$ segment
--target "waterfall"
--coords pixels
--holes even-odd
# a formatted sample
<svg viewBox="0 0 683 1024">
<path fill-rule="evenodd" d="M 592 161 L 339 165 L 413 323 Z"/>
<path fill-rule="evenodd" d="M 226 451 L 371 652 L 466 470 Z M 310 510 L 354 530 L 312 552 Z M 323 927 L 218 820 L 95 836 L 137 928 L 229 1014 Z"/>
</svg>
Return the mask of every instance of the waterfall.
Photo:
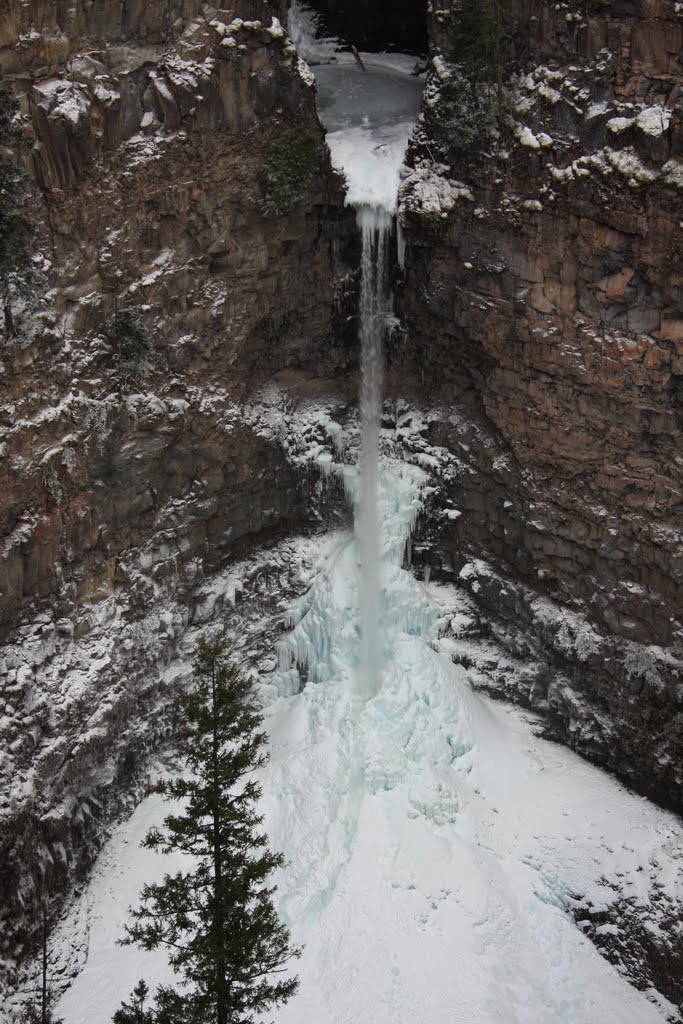
<svg viewBox="0 0 683 1024">
<path fill-rule="evenodd" d="M 407 145 L 420 108 L 423 83 L 411 74 L 411 60 L 385 54 L 363 54 L 364 71 L 360 71 L 353 56 L 338 49 L 338 40 L 319 38 L 320 16 L 302 0 L 292 0 L 289 17 L 289 31 L 302 58 L 315 63 L 318 110 L 327 129 L 327 140 L 334 166 L 346 176 L 347 204 L 356 208 L 362 243 L 360 315 L 361 379 L 360 410 L 361 438 L 359 482 L 355 497 L 355 532 L 360 558 L 358 613 L 360 620 L 360 648 L 353 696 L 363 702 L 378 694 L 388 644 L 382 610 L 383 575 L 394 552 L 391 544 L 383 545 L 378 499 L 380 481 L 379 446 L 382 394 L 382 347 L 390 298 L 387 280 L 389 242 L 397 209 L 398 193 Z"/>
<path fill-rule="evenodd" d="M 384 645 L 381 618 L 381 563 L 382 545 L 378 506 L 379 436 L 381 418 L 383 341 L 388 303 L 386 280 L 387 253 L 393 218 L 385 208 L 361 205 L 356 213 L 362 237 L 360 316 L 361 370 L 360 416 L 361 422 L 361 453 L 360 458 L 361 484 L 355 527 L 360 549 L 361 573 L 359 592 L 361 636 L 357 696 L 364 700 L 375 696 L 380 687 Z"/>
<path fill-rule="evenodd" d="M 336 53 L 341 44 L 335 37 L 321 37 L 319 34 L 321 26 L 321 16 L 301 0 L 292 0 L 289 10 L 288 19 L 288 31 L 300 57 L 311 65 L 323 64 L 333 60 Z"/>
</svg>

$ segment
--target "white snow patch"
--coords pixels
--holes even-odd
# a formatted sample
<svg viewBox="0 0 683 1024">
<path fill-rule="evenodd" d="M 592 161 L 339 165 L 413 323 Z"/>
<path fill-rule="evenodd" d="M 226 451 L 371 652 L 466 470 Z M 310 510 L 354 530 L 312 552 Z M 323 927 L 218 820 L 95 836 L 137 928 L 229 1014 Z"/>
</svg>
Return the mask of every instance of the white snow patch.
<svg viewBox="0 0 683 1024">
<path fill-rule="evenodd" d="M 616 117 L 609 119 L 606 126 L 608 130 L 614 134 L 620 134 L 622 133 L 634 125 L 635 119 L 631 117 Z"/>
<path fill-rule="evenodd" d="M 449 168 L 445 165 L 422 162 L 410 172 L 401 186 L 399 199 L 401 211 L 408 211 L 443 216 L 455 208 L 461 201 L 474 202 L 474 196 L 471 189 L 464 183 L 447 178 Z"/>
<path fill-rule="evenodd" d="M 534 150 L 541 150 L 541 143 L 528 126 L 517 126 L 515 133 L 521 144 L 527 148 Z"/>
<path fill-rule="evenodd" d="M 524 713 L 472 691 L 467 672 L 438 651 L 439 591 L 421 584 L 399 566 L 425 476 L 409 467 L 392 467 L 383 474 L 385 658 L 382 686 L 376 698 L 359 707 L 351 698 L 358 639 L 358 553 L 353 535 L 335 535 L 306 596 L 292 608 L 293 631 L 284 637 L 266 711 L 272 761 L 262 776 L 266 825 L 272 846 L 285 852 L 286 866 L 277 877 L 279 910 L 303 949 L 300 994 L 277 1014 L 282 1024 L 416 1024 L 606 1024 L 664 1024 L 665 1002 L 652 1003 L 603 958 L 574 924 L 569 909 L 576 893 L 607 909 L 614 892 L 599 882 L 616 874 L 638 886 L 643 864 L 656 859 L 670 885 L 680 876 L 674 855 L 681 838 L 680 821 L 622 788 L 615 780 L 563 748 L 536 737 Z M 142 974 L 152 983 L 171 980 L 163 956 L 115 946 L 141 885 L 182 863 L 138 848 L 140 837 L 165 811 L 155 796 L 142 804 L 131 821 L 117 830 L 88 888 L 88 962 L 57 1008 L 71 1024 L 104 1024 Z M 469 618 L 450 589 L 449 619 L 455 634 L 469 628 Z M 591 638 L 577 638 L 572 628 L 566 642 L 588 652 Z M 309 665 L 309 681 L 300 693 L 297 663 Z M 489 572 L 484 562 L 463 568 L 462 577 Z M 67 942 L 75 925 L 67 920 L 61 932 Z"/>
<path fill-rule="evenodd" d="M 643 109 L 637 116 L 635 122 L 638 128 L 646 134 L 653 137 L 659 137 L 668 131 L 671 120 L 671 111 L 661 106 L 653 106 Z"/>
</svg>

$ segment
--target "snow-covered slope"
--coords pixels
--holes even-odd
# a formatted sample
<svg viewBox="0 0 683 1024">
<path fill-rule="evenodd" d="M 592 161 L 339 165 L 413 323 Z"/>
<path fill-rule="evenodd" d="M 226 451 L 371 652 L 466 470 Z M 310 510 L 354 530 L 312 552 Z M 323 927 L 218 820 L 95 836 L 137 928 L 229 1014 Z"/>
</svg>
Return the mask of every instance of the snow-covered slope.
<svg viewBox="0 0 683 1024">
<path fill-rule="evenodd" d="M 358 548 L 352 534 L 336 534 L 321 546 L 309 593 L 292 608 L 293 631 L 280 642 L 276 671 L 261 675 L 272 757 L 263 777 L 265 814 L 272 845 L 285 851 L 288 862 L 279 879 L 279 906 L 297 942 L 305 943 L 299 996 L 277 1016 L 280 1021 L 301 1024 L 502 1024 L 655 1024 L 676 1011 L 654 992 L 640 993 L 587 940 L 570 911 L 582 900 L 609 910 L 615 879 L 632 899 L 647 901 L 651 865 L 657 865 L 662 896 L 681 896 L 680 823 L 567 750 L 536 737 L 532 719 L 473 691 L 466 670 L 451 663 L 448 637 L 467 620 L 467 605 L 455 589 L 420 583 L 400 563 L 426 477 L 415 466 L 385 466 L 380 503 L 384 525 L 383 677 L 380 693 L 366 704 L 355 699 L 359 623 L 357 618 Z M 103 1024 L 142 974 L 151 982 L 168 976 L 162 958 L 114 946 L 141 884 L 173 866 L 168 859 L 137 849 L 146 827 L 164 813 L 157 799 L 149 799 L 111 840 L 82 902 L 62 928 L 58 941 L 67 942 L 80 930 L 87 947 L 87 963 L 58 1008 L 69 1024 Z M 298 694 L 296 660 L 308 662 L 308 682 Z M 353 493 L 353 470 L 339 468 Z"/>
</svg>

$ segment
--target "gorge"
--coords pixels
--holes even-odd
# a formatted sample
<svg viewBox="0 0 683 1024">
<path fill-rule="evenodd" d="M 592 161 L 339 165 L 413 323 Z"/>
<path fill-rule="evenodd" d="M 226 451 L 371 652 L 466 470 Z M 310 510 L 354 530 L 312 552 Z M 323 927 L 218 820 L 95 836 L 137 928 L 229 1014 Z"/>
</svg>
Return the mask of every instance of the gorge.
<svg viewBox="0 0 683 1024">
<path fill-rule="evenodd" d="M 58 1009 L 68 1023 L 106 1021 L 140 975 L 114 944 L 140 882 L 160 869 L 131 850 L 160 809 L 141 790 L 173 748 L 168 695 L 187 678 L 194 637 L 209 625 L 228 623 L 240 663 L 260 682 L 273 757 L 264 779 L 268 833 L 290 862 L 279 883 L 281 911 L 305 948 L 301 997 L 281 1014 L 296 1021 L 681 1021 L 683 883 L 680 815 L 683 777 L 682 310 L 681 14 L 675 3 L 523 3 L 502 47 L 507 105 L 491 124 L 485 115 L 491 82 L 457 79 L 461 4 L 306 5 L 238 0 L 224 10 L 193 2 L 61 4 L 0 0 L 0 67 L 18 96 L 31 153 L 44 294 L 17 310 L 18 337 L 4 343 L 3 369 L 0 773 L 0 979 L 11 1021 L 29 988 L 42 906 L 49 907 L 56 987 L 67 988 Z M 132 361 L 119 334 L 125 310 L 143 325 L 147 345 Z M 359 47 L 365 72 L 334 34 Z"/>
</svg>

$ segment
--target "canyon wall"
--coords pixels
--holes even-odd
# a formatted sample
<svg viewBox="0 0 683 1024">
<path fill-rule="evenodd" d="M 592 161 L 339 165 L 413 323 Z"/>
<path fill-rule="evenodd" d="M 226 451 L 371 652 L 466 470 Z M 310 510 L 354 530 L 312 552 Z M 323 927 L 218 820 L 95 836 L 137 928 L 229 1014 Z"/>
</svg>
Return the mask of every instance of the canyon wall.
<svg viewBox="0 0 683 1024">
<path fill-rule="evenodd" d="M 457 52 L 457 6 L 431 4 L 431 34 L 437 52 L 401 198 L 406 268 L 399 296 L 407 333 L 392 355 L 396 389 L 411 377 L 413 392 L 432 401 L 430 436 L 456 456 L 460 470 L 443 490 L 460 517 L 428 516 L 421 541 L 433 572 L 462 580 L 474 595 L 487 625 L 512 653 L 532 665 L 523 684 L 490 679 L 486 685 L 541 710 L 550 734 L 612 769 L 642 791 L 676 808 L 683 806 L 683 543 L 683 198 L 681 58 L 683 19 L 677 5 L 667 2 L 550 3 L 528 0 L 504 47 L 505 73 L 497 118 L 471 97 L 483 84 L 454 80 L 448 57 Z"/>
<path fill-rule="evenodd" d="M 190 0 L 143 4 L 115 0 L 70 4 L 0 0 L 0 67 L 18 96 L 30 152 L 25 163 L 38 185 L 31 208 L 39 233 L 41 283 L 31 301 L 17 306 L 18 335 L 2 343 L 0 430 L 0 632 L 0 955 L 8 961 L 33 941 L 44 901 L 53 908 L 88 865 L 106 834 L 106 823 L 126 806 L 146 755 L 168 732 L 166 671 L 181 631 L 196 612 L 194 594 L 209 572 L 284 532 L 314 526 L 321 509 L 305 471 L 290 464 L 284 415 L 319 378 L 343 375 L 354 355 L 334 318 L 350 281 L 345 249 L 356 240 L 316 114 L 312 79 L 285 35 L 285 4 L 242 0 L 223 10 Z"/>
</svg>

